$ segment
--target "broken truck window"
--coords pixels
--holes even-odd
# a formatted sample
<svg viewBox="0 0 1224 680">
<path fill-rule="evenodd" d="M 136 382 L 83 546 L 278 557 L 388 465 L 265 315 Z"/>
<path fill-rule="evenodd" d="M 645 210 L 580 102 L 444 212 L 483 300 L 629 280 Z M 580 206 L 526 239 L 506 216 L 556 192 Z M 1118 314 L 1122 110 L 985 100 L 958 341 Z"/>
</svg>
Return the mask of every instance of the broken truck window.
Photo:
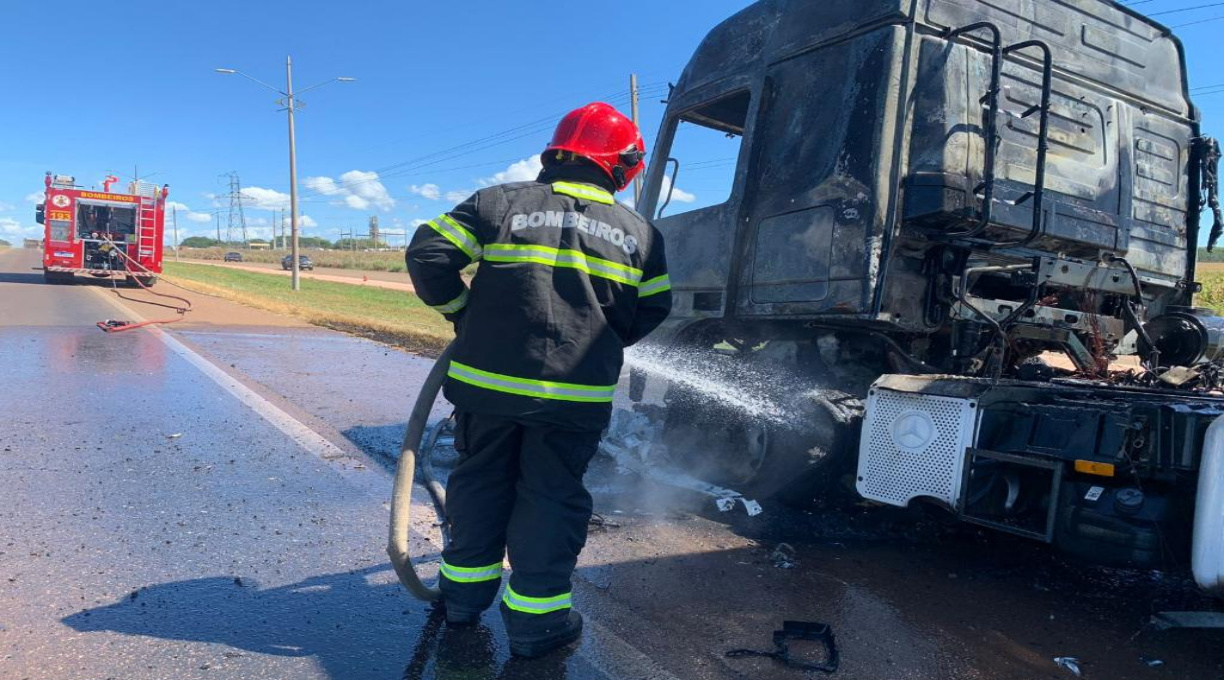
<svg viewBox="0 0 1224 680">
<path fill-rule="evenodd" d="M 671 199 L 663 216 L 671 216 L 722 204 L 729 199 L 732 191 L 750 103 L 750 92 L 744 91 L 722 97 L 679 115 L 672 122 L 674 131 L 669 151 L 654 162 L 662 162 L 670 157 L 679 164 L 668 168 L 660 192 L 660 204 Z M 676 187 L 670 186 L 675 177 Z"/>
</svg>

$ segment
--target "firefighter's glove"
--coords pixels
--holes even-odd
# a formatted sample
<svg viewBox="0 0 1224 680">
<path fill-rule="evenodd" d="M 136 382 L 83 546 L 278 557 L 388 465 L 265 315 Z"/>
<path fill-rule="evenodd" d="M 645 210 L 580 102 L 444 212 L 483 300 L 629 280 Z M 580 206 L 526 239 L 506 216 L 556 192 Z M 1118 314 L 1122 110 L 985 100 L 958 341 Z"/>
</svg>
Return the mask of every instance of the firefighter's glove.
<svg viewBox="0 0 1224 680">
<path fill-rule="evenodd" d="M 446 320 L 452 323 L 455 335 L 458 336 L 461 331 L 465 317 L 466 309 L 463 309 L 457 312 L 443 315 Z"/>
</svg>

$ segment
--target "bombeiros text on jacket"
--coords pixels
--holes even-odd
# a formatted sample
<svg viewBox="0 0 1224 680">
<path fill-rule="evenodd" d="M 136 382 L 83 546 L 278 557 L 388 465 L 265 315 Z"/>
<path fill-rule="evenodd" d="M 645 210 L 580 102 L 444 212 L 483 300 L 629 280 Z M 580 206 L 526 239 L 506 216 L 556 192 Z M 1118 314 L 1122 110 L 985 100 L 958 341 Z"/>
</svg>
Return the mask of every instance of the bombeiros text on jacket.
<svg viewBox="0 0 1224 680">
<path fill-rule="evenodd" d="M 511 232 L 517 232 L 529 229 L 543 228 L 574 229 L 589 235 L 609 242 L 621 249 L 628 255 L 636 254 L 639 246 L 637 237 L 607 223 L 589 218 L 581 213 L 556 211 L 538 211 L 527 214 L 515 214 L 511 219 Z"/>
</svg>

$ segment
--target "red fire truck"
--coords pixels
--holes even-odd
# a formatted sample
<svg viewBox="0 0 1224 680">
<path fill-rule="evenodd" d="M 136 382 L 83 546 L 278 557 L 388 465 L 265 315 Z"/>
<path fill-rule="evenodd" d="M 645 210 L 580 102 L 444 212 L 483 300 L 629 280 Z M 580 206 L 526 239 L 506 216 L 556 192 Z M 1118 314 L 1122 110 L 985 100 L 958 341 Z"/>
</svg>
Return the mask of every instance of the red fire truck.
<svg viewBox="0 0 1224 680">
<path fill-rule="evenodd" d="M 127 193 L 112 193 L 109 186 L 118 180 L 108 176 L 101 193 L 77 186 L 73 177 L 48 173 L 45 178 L 45 200 L 36 207 L 36 220 L 44 225 L 43 260 L 45 281 L 49 283 L 70 283 L 77 272 L 103 278 L 122 276 L 130 283 L 153 284 L 162 270 L 165 203 L 169 192 L 168 185 L 158 186 L 136 180 L 129 184 Z"/>
</svg>

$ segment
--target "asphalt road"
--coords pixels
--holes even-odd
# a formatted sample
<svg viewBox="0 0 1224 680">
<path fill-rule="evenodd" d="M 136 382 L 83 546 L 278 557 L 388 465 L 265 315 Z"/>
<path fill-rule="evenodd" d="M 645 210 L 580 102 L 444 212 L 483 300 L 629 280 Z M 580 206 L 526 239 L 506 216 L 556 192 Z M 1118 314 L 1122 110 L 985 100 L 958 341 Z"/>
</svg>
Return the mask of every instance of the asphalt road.
<svg viewBox="0 0 1224 680">
<path fill-rule="evenodd" d="M 1208 607 L 1179 574 L 1098 569 L 1062 562 L 1041 546 L 871 509 L 799 515 L 774 508 L 754 519 L 713 512 L 703 500 L 623 474 L 604 460 L 587 477 L 607 525 L 593 533 L 579 566 L 575 599 L 592 624 L 578 648 L 537 662 L 510 662 L 497 615 L 475 630 L 449 631 L 399 588 L 384 556 L 392 462 L 412 397 L 430 362 L 368 341 L 248 311 L 230 313 L 216 300 L 208 316 L 163 330 L 104 335 L 93 324 L 100 319 L 157 314 L 137 305 L 117 309 L 111 292 L 99 285 L 44 286 L 34 252 L 0 252 L 0 642 L 0 678 L 589 678 L 804 678 L 768 659 L 725 659 L 730 648 L 770 648 L 770 633 L 785 620 L 829 622 L 838 637 L 844 678 L 985 679 L 1072 678 L 1051 659 L 1078 656 L 1086 678 L 1182 678 L 1214 680 L 1224 677 L 1224 633 L 1149 631 L 1144 624 L 1152 611 Z M 417 512 L 415 554 L 434 558 L 437 538 L 423 505 Z M 794 547 L 794 568 L 779 569 L 769 557 L 781 541 Z"/>
</svg>

